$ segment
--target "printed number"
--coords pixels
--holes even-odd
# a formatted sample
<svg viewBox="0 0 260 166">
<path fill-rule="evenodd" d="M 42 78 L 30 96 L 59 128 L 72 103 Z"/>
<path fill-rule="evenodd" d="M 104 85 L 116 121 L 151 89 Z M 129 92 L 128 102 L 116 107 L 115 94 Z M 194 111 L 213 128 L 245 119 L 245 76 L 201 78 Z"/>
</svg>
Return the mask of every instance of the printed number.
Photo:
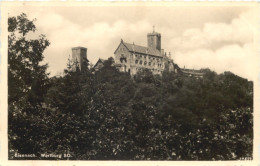
<svg viewBox="0 0 260 166">
<path fill-rule="evenodd" d="M 252 160 L 252 157 L 241 157 L 240 160 Z"/>
</svg>

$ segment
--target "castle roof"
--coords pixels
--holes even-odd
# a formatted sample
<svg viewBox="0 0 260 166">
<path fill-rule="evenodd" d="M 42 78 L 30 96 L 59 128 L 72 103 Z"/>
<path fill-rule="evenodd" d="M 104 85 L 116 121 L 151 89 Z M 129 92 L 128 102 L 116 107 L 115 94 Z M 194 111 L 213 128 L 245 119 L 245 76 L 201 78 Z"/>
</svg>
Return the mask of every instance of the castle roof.
<svg viewBox="0 0 260 166">
<path fill-rule="evenodd" d="M 161 34 L 157 32 L 153 31 L 152 33 L 148 33 L 147 36 L 154 35 L 162 36 L 161 35 Z"/>
<path fill-rule="evenodd" d="M 74 47 L 71 49 L 82 49 L 87 50 L 87 48 L 79 46 L 78 47 Z"/>
<path fill-rule="evenodd" d="M 203 76 L 204 74 L 201 70 L 189 69 L 182 68 L 181 71 L 185 74 L 199 75 Z"/>
<path fill-rule="evenodd" d="M 159 57 L 162 57 L 162 55 L 160 51 L 154 48 L 141 46 L 133 44 L 125 43 L 127 42 L 122 42 L 127 48 L 130 52 L 137 53 L 145 54 Z"/>
<path fill-rule="evenodd" d="M 103 65 L 106 60 L 104 59 L 99 58 L 95 65 L 92 67 L 95 68 L 100 61 Z"/>
<path fill-rule="evenodd" d="M 99 61 L 100 61 L 104 63 L 106 60 L 104 59 L 99 58 L 98 62 Z"/>
</svg>

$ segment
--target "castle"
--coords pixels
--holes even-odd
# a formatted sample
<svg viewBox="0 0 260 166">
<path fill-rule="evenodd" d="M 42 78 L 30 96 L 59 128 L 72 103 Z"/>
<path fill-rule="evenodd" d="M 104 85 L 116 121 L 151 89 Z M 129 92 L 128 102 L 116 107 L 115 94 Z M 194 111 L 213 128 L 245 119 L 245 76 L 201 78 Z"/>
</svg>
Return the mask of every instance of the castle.
<svg viewBox="0 0 260 166">
<path fill-rule="evenodd" d="M 116 67 L 122 72 L 127 72 L 131 74 L 131 75 L 135 75 L 138 71 L 140 71 L 144 69 L 149 69 L 154 74 L 161 74 L 163 70 L 176 71 L 175 66 L 172 59 L 171 58 L 171 53 L 167 56 L 163 49 L 161 49 L 161 34 L 154 31 L 152 33 L 148 33 L 147 36 L 147 47 L 142 46 L 128 43 L 124 42 L 121 38 L 121 41 L 114 53 Z"/>
<path fill-rule="evenodd" d="M 182 69 L 176 64 L 174 62 L 171 58 L 171 54 L 169 51 L 168 56 L 161 47 L 161 34 L 156 32 L 153 29 L 153 32 L 147 34 L 147 47 L 134 44 L 127 43 L 122 40 L 119 44 L 114 53 L 114 65 L 119 71 L 124 72 L 128 72 L 131 76 L 135 75 L 139 71 L 145 69 L 149 69 L 154 74 L 161 74 L 165 70 L 178 73 L 182 73 L 184 75 L 198 77 L 203 77 L 204 74 L 198 70 Z M 75 70 L 78 66 L 80 70 L 84 70 L 86 67 L 88 62 L 87 57 L 87 48 L 81 47 L 73 47 L 72 50 L 72 57 L 73 65 L 72 69 Z M 99 59 L 93 68 L 95 72 L 104 66 L 104 59 Z"/>
</svg>

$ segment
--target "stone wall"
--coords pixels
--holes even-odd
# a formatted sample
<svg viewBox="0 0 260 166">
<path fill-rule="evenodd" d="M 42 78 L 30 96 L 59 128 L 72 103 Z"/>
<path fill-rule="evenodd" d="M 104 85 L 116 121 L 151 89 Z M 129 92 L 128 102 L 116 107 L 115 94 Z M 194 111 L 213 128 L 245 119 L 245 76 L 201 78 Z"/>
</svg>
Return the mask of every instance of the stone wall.
<svg viewBox="0 0 260 166">
<path fill-rule="evenodd" d="M 118 48 L 115 52 L 115 64 L 120 65 L 119 70 L 122 72 L 131 72 L 130 66 L 131 66 L 130 64 L 134 62 L 131 62 L 132 58 L 131 59 L 131 54 L 125 46 L 121 43 L 120 44 Z"/>
<path fill-rule="evenodd" d="M 120 72 L 128 72 L 132 75 L 136 74 L 139 71 L 143 69 L 147 69 L 151 70 L 154 74 L 161 74 L 161 73 L 166 67 L 167 65 L 167 69 L 171 71 L 175 71 L 174 70 L 173 62 L 167 58 L 169 57 L 164 56 L 158 57 L 160 56 L 154 56 L 146 54 L 137 53 L 133 52 L 129 52 L 127 48 L 125 47 L 123 43 L 122 44 L 121 42 L 119 46 L 115 52 L 115 63 Z"/>
</svg>

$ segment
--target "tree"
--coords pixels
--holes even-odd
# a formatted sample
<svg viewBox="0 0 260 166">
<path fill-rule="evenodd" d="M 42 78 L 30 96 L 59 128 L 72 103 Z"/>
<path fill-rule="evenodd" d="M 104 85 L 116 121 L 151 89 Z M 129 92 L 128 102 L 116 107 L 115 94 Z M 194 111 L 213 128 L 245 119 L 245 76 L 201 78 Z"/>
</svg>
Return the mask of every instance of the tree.
<svg viewBox="0 0 260 166">
<path fill-rule="evenodd" d="M 48 79 L 48 74 L 46 74 L 47 64 L 41 66 L 40 63 L 43 59 L 43 53 L 45 49 L 49 46 L 49 42 L 44 35 L 40 35 L 38 39 L 30 39 L 26 36 L 30 32 L 34 32 L 37 30 L 34 24 L 34 20 L 30 21 L 24 13 L 16 17 L 10 17 L 8 20 L 8 28 L 9 32 L 8 39 L 8 72 L 9 80 L 8 84 L 9 88 L 9 104 L 16 102 L 26 97 L 30 103 L 35 106 L 36 105 L 43 101 L 43 95 L 46 91 L 46 86 Z"/>
<path fill-rule="evenodd" d="M 29 37 L 30 32 L 34 33 L 37 29 L 34 23 L 35 19 L 31 21 L 28 19 L 26 14 L 23 13 L 16 17 L 8 17 L 8 29 L 9 33 L 8 38 L 8 96 L 9 138 L 9 146 L 12 151 L 14 149 L 20 152 L 27 153 L 34 151 L 36 146 L 34 144 L 31 140 L 34 135 L 37 135 L 37 126 L 33 125 L 34 121 L 33 114 L 35 115 L 41 111 L 43 99 L 48 87 L 48 75 L 46 72 L 47 64 L 41 65 L 40 62 L 44 59 L 43 52 L 49 46 L 50 42 L 46 39 L 44 35 L 40 35 L 36 40 Z"/>
</svg>

